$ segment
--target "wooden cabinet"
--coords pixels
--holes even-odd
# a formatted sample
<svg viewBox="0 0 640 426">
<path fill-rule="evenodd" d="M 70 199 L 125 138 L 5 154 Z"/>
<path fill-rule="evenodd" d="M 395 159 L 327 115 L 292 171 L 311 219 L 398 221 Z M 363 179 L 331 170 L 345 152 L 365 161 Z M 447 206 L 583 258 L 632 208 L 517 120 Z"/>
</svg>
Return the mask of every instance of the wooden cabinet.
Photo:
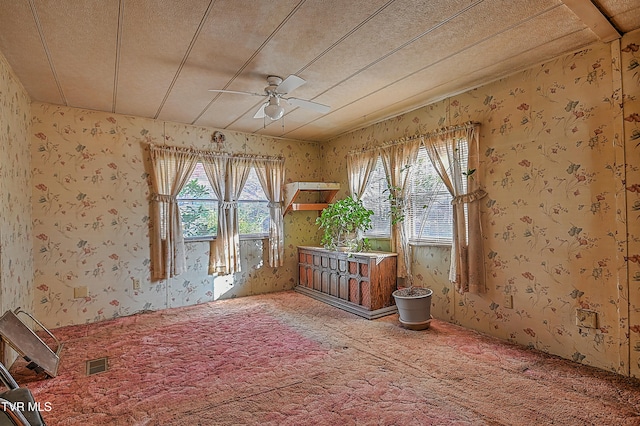
<svg viewBox="0 0 640 426">
<path fill-rule="evenodd" d="M 369 319 L 379 318 L 396 312 L 394 301 L 392 293 L 396 288 L 396 264 L 397 254 L 384 252 L 358 253 L 349 253 L 332 251 L 317 247 L 298 247 L 299 269 L 299 282 L 295 290 L 332 305 Z"/>
</svg>

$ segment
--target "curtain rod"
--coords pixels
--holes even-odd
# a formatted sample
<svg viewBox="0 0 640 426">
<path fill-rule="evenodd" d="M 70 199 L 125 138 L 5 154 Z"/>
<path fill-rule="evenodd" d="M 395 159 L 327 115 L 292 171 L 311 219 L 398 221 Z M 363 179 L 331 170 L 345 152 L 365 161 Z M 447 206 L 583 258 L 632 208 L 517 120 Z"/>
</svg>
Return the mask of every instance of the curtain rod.
<svg viewBox="0 0 640 426">
<path fill-rule="evenodd" d="M 418 139 L 434 137 L 450 132 L 471 128 L 480 125 L 480 122 L 468 121 L 468 122 L 457 125 L 448 126 L 425 133 L 406 137 L 382 143 L 381 145 L 370 148 L 355 149 L 348 152 L 349 156 L 360 153 L 374 151 L 378 149 L 408 142 Z"/>
<path fill-rule="evenodd" d="M 171 152 L 175 152 L 190 153 L 195 155 L 225 158 L 239 158 L 258 159 L 277 162 L 278 161 L 284 161 L 284 157 L 280 156 L 269 156 L 256 154 L 236 153 L 222 153 L 214 151 L 198 149 L 190 147 L 184 147 L 165 145 L 158 145 L 151 143 L 148 144 L 150 149 L 157 150 L 161 150 Z"/>
</svg>

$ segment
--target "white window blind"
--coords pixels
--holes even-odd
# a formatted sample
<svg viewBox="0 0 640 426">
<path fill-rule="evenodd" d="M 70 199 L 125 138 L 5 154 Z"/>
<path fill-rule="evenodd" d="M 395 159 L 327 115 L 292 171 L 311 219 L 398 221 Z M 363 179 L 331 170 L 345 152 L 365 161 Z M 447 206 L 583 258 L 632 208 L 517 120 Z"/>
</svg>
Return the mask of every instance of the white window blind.
<svg viewBox="0 0 640 426">
<path fill-rule="evenodd" d="M 407 218 L 409 227 L 409 237 L 414 242 L 438 244 L 452 244 L 453 220 L 452 216 L 453 212 L 451 203 L 452 197 L 445 185 L 433 166 L 424 147 L 420 147 L 416 162 L 411 168 L 409 205 Z M 467 152 L 466 143 L 461 143 L 462 148 L 458 153 L 461 168 L 462 172 L 467 170 Z M 463 178 L 463 191 L 466 192 L 466 178 Z"/>
<path fill-rule="evenodd" d="M 406 221 L 409 228 L 409 237 L 412 243 L 438 244 L 451 244 L 453 228 L 453 211 L 451 203 L 452 197 L 429 159 L 425 148 L 421 146 L 415 163 L 409 167 L 409 188 L 410 194 L 407 203 Z M 374 211 L 372 218 L 373 228 L 365 234 L 370 237 L 388 237 L 390 233 L 390 205 L 388 197 L 389 193 L 383 163 L 379 157 L 369 179 L 362 201 L 365 207 Z M 467 145 L 466 141 L 461 141 L 457 159 L 460 163 L 460 170 L 467 172 Z M 466 192 L 466 177 L 463 177 L 463 192 Z"/>
<path fill-rule="evenodd" d="M 363 204 L 366 208 L 374 211 L 372 218 L 372 229 L 366 232 L 366 236 L 373 237 L 388 237 L 390 234 L 390 206 L 387 189 L 388 187 L 382 160 L 379 156 L 375 166 L 372 171 L 365 191 L 362 197 Z"/>
</svg>

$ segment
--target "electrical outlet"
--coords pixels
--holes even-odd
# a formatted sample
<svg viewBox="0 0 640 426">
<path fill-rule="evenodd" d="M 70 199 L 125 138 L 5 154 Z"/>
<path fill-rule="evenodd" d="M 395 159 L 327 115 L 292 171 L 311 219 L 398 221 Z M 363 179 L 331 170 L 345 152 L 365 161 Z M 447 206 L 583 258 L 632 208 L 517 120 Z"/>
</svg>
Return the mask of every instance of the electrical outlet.
<svg viewBox="0 0 640 426">
<path fill-rule="evenodd" d="M 132 280 L 133 290 L 140 290 L 140 280 L 137 278 L 133 278 L 132 276 Z"/>
<path fill-rule="evenodd" d="M 580 327 L 591 328 L 597 328 L 597 312 L 589 310 L 583 309 L 576 309 L 576 325 Z"/>
<path fill-rule="evenodd" d="M 513 309 L 513 296 L 510 294 L 508 294 L 504 296 L 504 298 L 503 305 L 505 309 Z"/>
<path fill-rule="evenodd" d="M 74 287 L 74 298 L 78 299 L 81 298 L 85 298 L 89 295 L 88 294 L 87 286 L 80 286 L 78 287 Z"/>
</svg>

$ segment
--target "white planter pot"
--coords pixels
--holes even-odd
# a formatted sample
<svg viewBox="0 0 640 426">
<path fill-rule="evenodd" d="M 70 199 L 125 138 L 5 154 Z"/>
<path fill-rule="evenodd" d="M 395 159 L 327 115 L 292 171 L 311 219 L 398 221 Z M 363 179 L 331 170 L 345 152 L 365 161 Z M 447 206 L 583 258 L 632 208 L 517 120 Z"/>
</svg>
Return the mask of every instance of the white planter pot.
<svg viewBox="0 0 640 426">
<path fill-rule="evenodd" d="M 431 320 L 430 308 L 433 291 L 431 289 L 419 288 L 412 288 L 414 294 L 407 294 L 409 289 L 403 289 L 397 290 L 392 293 L 398 310 L 400 323 L 407 328 L 414 330 L 423 330 L 429 328 Z"/>
</svg>

